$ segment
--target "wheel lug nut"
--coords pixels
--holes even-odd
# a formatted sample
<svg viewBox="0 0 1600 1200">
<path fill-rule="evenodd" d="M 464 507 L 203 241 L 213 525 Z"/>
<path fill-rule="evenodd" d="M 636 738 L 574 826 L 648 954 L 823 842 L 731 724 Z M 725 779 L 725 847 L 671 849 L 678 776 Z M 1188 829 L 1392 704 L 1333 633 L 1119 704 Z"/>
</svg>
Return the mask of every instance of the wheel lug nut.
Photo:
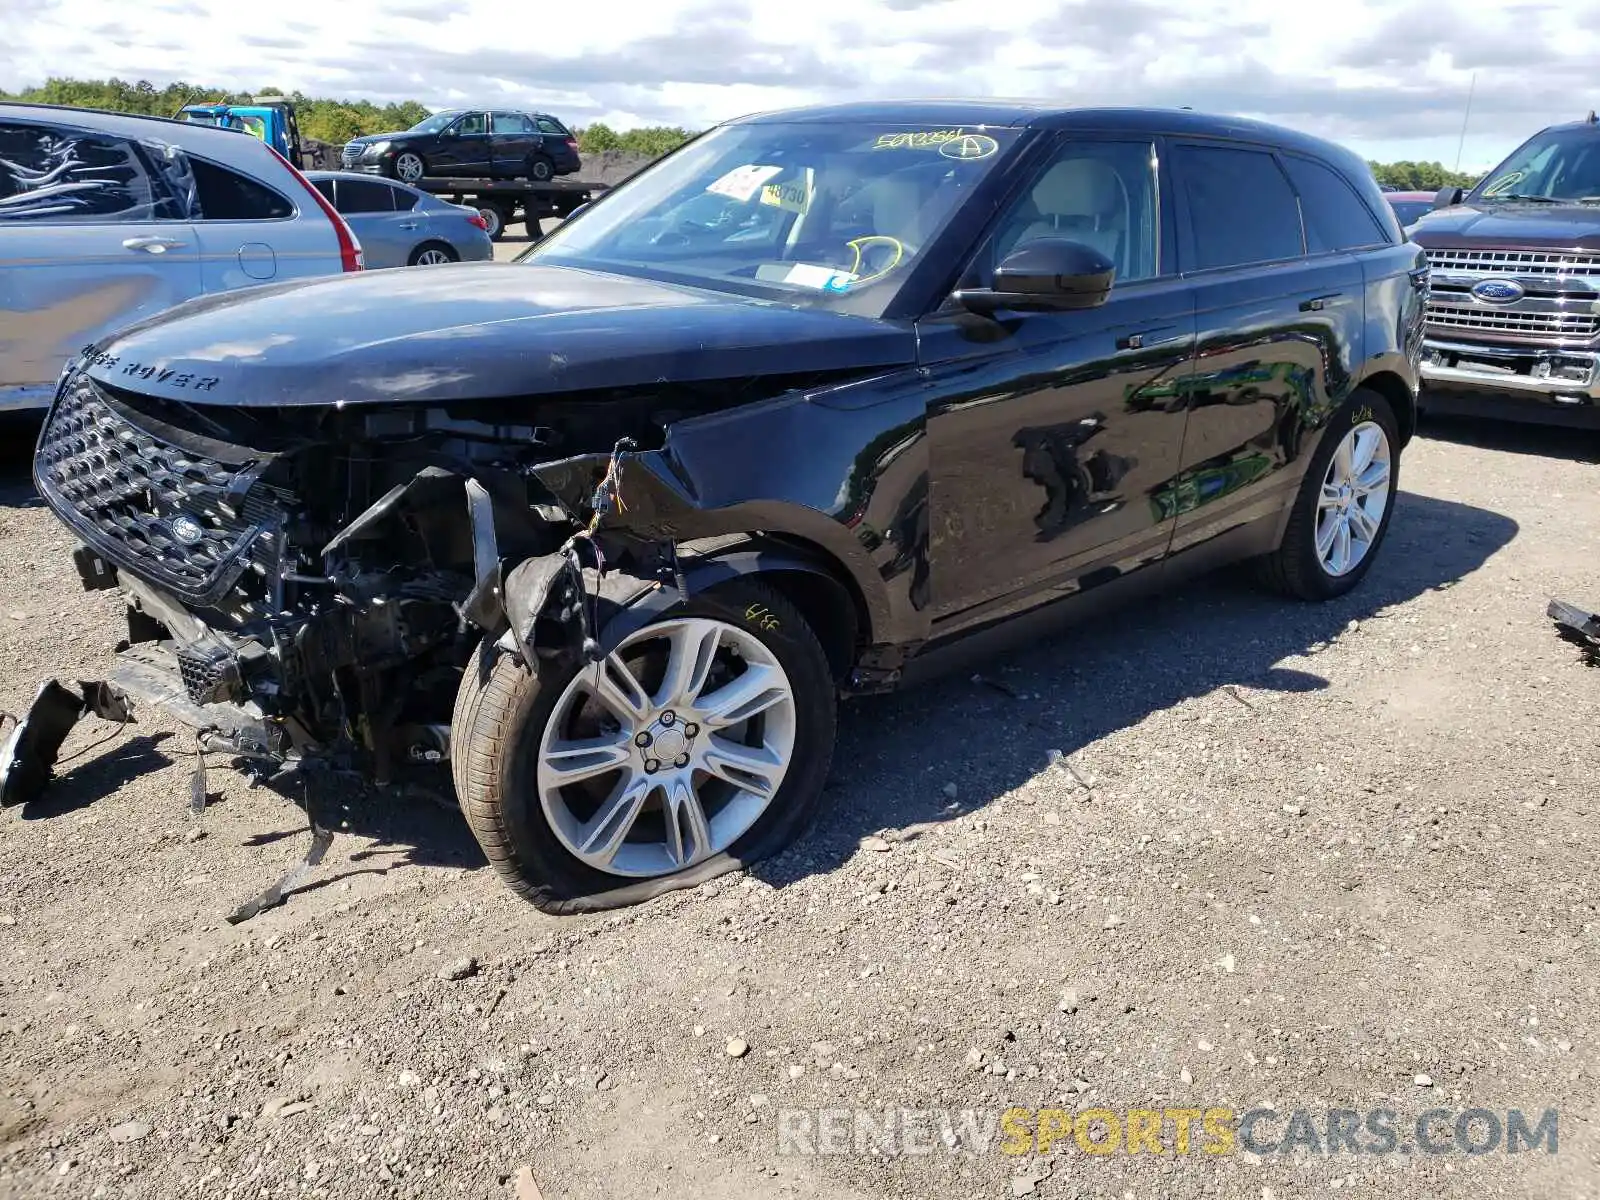
<svg viewBox="0 0 1600 1200">
<path fill-rule="evenodd" d="M 691 723 L 685 726 L 683 731 L 685 736 L 691 738 L 695 737 L 699 731 L 698 725 Z"/>
<path fill-rule="evenodd" d="M 647 774 L 655 774 L 660 768 L 660 764 L 656 759 L 651 759 L 646 761 L 644 768 Z"/>
<path fill-rule="evenodd" d="M 645 748 L 651 745 L 653 739 L 648 731 L 641 731 L 634 740 L 636 745 L 640 748 Z"/>
<path fill-rule="evenodd" d="M 675 766 L 678 768 L 682 768 L 687 766 L 690 760 L 690 757 L 686 752 L 676 760 Z"/>
<path fill-rule="evenodd" d="M 665 726 L 671 726 L 676 720 L 675 713 L 668 711 L 661 714 L 660 719 L 660 723 Z"/>
</svg>

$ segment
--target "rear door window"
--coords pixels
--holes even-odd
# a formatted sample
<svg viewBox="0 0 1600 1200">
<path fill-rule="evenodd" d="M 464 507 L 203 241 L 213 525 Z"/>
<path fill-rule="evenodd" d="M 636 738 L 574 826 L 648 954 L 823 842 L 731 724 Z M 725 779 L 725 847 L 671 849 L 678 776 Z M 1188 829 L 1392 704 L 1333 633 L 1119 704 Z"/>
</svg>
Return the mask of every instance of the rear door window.
<svg viewBox="0 0 1600 1200">
<path fill-rule="evenodd" d="M 0 220 L 7 223 L 98 224 L 145 222 L 180 216 L 171 194 L 138 147 L 127 140 L 97 133 L 49 125 L 0 123 Z"/>
<path fill-rule="evenodd" d="M 1333 170 L 1319 163 L 1294 156 L 1284 156 L 1283 164 L 1298 194 L 1304 223 L 1308 254 L 1343 251 L 1388 244 L 1389 238 L 1365 204 L 1345 180 Z"/>
<path fill-rule="evenodd" d="M 564 137 L 568 136 L 568 131 L 557 122 L 547 117 L 539 117 L 537 121 L 537 127 L 539 132 L 549 135 Z"/>
<path fill-rule="evenodd" d="M 394 211 L 394 189 L 380 182 L 364 180 L 340 179 L 337 184 L 338 210 L 345 214 L 385 213 Z"/>
<path fill-rule="evenodd" d="M 1299 209 L 1295 193 L 1273 155 L 1269 151 L 1183 143 L 1175 147 L 1175 172 L 1188 216 L 1189 243 L 1184 270 L 1210 270 L 1298 258 L 1305 253 Z"/>
<path fill-rule="evenodd" d="M 391 193 L 395 211 L 404 212 L 412 211 L 417 205 L 422 196 L 418 192 L 390 185 L 385 185 Z"/>
<path fill-rule="evenodd" d="M 283 219 L 293 215 L 293 206 L 286 198 L 275 191 L 235 171 L 195 157 L 192 161 L 199 205 L 198 219 L 209 221 L 247 221 Z"/>
</svg>

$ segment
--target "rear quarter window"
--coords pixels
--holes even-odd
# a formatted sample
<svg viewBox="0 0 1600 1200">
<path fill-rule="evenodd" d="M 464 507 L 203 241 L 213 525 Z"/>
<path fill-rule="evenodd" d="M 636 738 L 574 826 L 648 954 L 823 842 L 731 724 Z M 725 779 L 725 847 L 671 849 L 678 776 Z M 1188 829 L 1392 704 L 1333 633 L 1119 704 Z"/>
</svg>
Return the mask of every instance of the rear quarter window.
<svg viewBox="0 0 1600 1200">
<path fill-rule="evenodd" d="M 1176 175 L 1188 211 L 1191 239 L 1185 270 L 1209 270 L 1296 258 L 1305 253 L 1297 197 L 1273 155 L 1265 150 L 1182 144 L 1176 147 Z"/>
<path fill-rule="evenodd" d="M 337 182 L 337 209 L 344 214 L 367 214 L 394 211 L 394 189 L 379 181 L 356 180 L 340 178 Z"/>
<path fill-rule="evenodd" d="M 64 127 L 0 122 L 0 223 L 94 224 L 144 222 L 181 216 L 176 200 L 153 171 L 143 152 L 130 141 L 107 135 Z"/>
<path fill-rule="evenodd" d="M 293 215 L 295 209 L 288 199 L 272 189 L 236 171 L 195 157 L 192 162 L 196 184 L 199 212 L 198 219 L 210 221 L 236 220 L 243 221 L 284 219 Z"/>
<path fill-rule="evenodd" d="M 1312 254 L 1351 250 L 1389 244 L 1390 238 L 1366 205 L 1343 177 L 1321 163 L 1287 155 L 1283 160 L 1284 166 L 1299 195 L 1308 251 Z"/>
</svg>

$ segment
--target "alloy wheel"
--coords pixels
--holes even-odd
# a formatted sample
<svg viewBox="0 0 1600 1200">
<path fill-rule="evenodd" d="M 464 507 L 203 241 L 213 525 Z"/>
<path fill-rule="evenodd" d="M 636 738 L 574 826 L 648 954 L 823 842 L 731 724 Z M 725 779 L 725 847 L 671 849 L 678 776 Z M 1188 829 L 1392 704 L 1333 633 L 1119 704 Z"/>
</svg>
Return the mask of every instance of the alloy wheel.
<svg viewBox="0 0 1600 1200">
<path fill-rule="evenodd" d="M 693 617 L 662 622 L 633 634 L 601 662 L 586 666 L 565 689 L 552 710 L 540 743 L 536 782 L 543 814 L 563 847 L 582 862 L 607 874 L 648 878 L 677 872 L 725 851 L 753 827 L 777 794 L 790 764 L 796 740 L 797 706 L 792 684 L 774 653 L 748 630 L 711 618 Z"/>
<path fill-rule="evenodd" d="M 449 263 L 453 261 L 449 254 L 440 249 L 432 248 L 425 250 L 419 254 L 416 261 L 417 265 L 440 265 Z"/>
<path fill-rule="evenodd" d="M 1388 436 L 1377 422 L 1367 421 L 1356 425 L 1343 436 L 1325 474 L 1318 502 L 1315 546 L 1321 568 L 1331 577 L 1344 576 L 1362 563 L 1377 540 L 1389 501 L 1392 461 Z"/>
<path fill-rule="evenodd" d="M 396 160 L 395 167 L 397 176 L 404 182 L 413 183 L 424 176 L 424 164 L 420 157 L 411 153 L 403 153 Z"/>
</svg>

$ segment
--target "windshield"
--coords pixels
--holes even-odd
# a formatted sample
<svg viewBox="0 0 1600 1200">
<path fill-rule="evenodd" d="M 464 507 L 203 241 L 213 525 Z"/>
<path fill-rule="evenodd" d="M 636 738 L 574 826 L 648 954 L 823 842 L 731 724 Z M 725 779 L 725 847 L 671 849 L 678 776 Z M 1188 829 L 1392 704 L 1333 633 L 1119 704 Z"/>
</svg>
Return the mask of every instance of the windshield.
<svg viewBox="0 0 1600 1200">
<path fill-rule="evenodd" d="M 1532 138 L 1487 176 L 1470 198 L 1474 201 L 1521 199 L 1574 202 L 1587 200 L 1600 203 L 1600 130 L 1587 127 L 1543 133 Z"/>
<path fill-rule="evenodd" d="M 457 120 L 462 113 L 458 110 L 438 113 L 410 127 L 409 132 L 433 134 L 441 132 Z"/>
<path fill-rule="evenodd" d="M 1411 225 L 1432 210 L 1432 201 L 1415 201 L 1411 200 L 1401 201 L 1390 200 L 1390 203 L 1401 226 L 1405 227 Z"/>
<path fill-rule="evenodd" d="M 716 128 L 635 177 L 578 219 L 560 227 L 521 258 L 522 262 L 591 268 L 880 317 L 927 247 L 1016 142 L 1019 129 L 968 127 L 934 129 L 860 125 L 755 123 Z"/>
</svg>

